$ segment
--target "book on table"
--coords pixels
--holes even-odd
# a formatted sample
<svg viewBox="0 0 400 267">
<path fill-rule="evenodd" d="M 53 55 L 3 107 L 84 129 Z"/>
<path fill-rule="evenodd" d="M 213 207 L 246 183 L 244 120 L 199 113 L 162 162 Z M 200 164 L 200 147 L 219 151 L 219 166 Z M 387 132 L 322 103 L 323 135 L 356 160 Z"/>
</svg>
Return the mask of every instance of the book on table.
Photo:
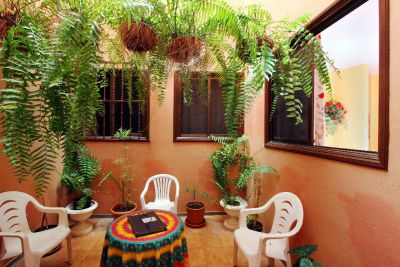
<svg viewBox="0 0 400 267">
<path fill-rule="evenodd" d="M 165 224 L 154 211 L 149 211 L 151 212 L 146 212 L 138 215 L 130 216 L 128 218 L 129 223 L 133 232 L 136 237 L 140 237 L 160 232 L 168 230 L 167 229 Z"/>
</svg>

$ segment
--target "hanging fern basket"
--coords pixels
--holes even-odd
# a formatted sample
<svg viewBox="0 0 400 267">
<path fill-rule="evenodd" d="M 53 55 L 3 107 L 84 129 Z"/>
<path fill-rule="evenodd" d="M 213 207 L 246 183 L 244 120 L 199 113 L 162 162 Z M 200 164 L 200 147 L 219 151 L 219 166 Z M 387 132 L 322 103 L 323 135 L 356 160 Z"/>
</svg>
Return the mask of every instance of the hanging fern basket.
<svg viewBox="0 0 400 267">
<path fill-rule="evenodd" d="M 204 49 L 204 42 L 201 38 L 190 36 L 185 37 L 179 37 L 174 39 L 170 46 L 168 50 L 168 58 L 174 62 L 182 64 L 187 64 L 192 61 L 195 60 L 201 56 Z"/>
<path fill-rule="evenodd" d="M 250 57 L 249 44 L 247 40 L 243 39 L 238 45 L 238 52 L 240 57 L 243 61 L 244 62 L 248 63 L 252 63 Z M 262 37 L 258 37 L 256 38 L 257 44 L 257 51 L 259 52 L 264 45 L 268 45 L 270 49 L 274 50 L 275 44 L 271 37 L 270 38 L 267 34 L 265 37 L 261 38 Z"/>
<path fill-rule="evenodd" d="M 152 50 L 157 44 L 157 36 L 154 30 L 150 26 L 145 23 L 141 22 L 133 22 L 129 24 L 128 23 L 124 23 L 121 25 L 119 30 L 122 41 L 126 47 L 128 49 L 135 52 L 146 52 Z"/>
<path fill-rule="evenodd" d="M 16 24 L 16 19 L 17 15 L 6 11 L 2 11 L 1 13 L 0 11 L 0 39 L 4 39 L 7 35 L 9 29 Z"/>
</svg>

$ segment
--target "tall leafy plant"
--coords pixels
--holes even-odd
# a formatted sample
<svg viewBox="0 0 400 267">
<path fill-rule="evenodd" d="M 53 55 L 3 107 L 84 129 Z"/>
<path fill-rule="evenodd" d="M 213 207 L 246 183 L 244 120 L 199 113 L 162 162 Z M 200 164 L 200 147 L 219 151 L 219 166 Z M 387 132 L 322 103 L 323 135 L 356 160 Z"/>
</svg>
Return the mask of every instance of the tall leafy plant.
<svg viewBox="0 0 400 267">
<path fill-rule="evenodd" d="M 269 173 L 276 174 L 276 170 L 270 167 L 264 166 L 257 166 L 252 157 L 248 155 L 246 143 L 248 139 L 248 135 L 244 135 L 238 138 L 221 137 L 211 136 L 211 139 L 218 142 L 222 145 L 222 148 L 214 151 L 210 156 L 214 171 L 214 181 L 216 185 L 220 190 L 223 195 L 224 203 L 228 205 L 237 205 L 239 192 L 244 190 L 247 186 L 247 182 L 256 174 L 261 173 Z M 235 166 L 239 166 L 239 174 L 235 177 L 231 177 L 231 171 Z"/>
<path fill-rule="evenodd" d="M 62 148 L 64 167 L 62 177 L 83 177 L 75 174 L 80 172 L 93 177 L 97 172 L 86 172 L 80 161 L 81 151 L 85 151 L 83 142 L 89 129 L 96 127 L 95 116 L 99 106 L 99 91 L 97 85 L 97 71 L 101 60 L 98 53 L 100 38 L 100 30 L 97 19 L 90 12 L 90 7 L 83 1 L 58 1 L 54 3 L 49 3 L 50 9 L 46 9 L 47 12 L 62 4 L 62 12 L 46 14 L 42 9 L 36 12 L 20 12 L 20 22 L 9 30 L 6 38 L 2 43 L 1 58 L 0 62 L 3 69 L 3 79 L 6 83 L 6 88 L 2 90 L 0 96 L 2 117 L 1 121 L 3 128 L 2 132 L 4 148 L 2 152 L 6 154 L 14 168 L 19 181 L 25 180 L 28 176 L 32 176 L 37 196 L 41 196 L 45 191 L 56 166 L 55 162 L 58 155 L 58 148 Z M 44 23 L 43 17 L 52 17 Z M 86 196 L 83 190 L 79 190 L 82 196 Z M 71 185 L 70 189 L 75 190 Z"/>
</svg>

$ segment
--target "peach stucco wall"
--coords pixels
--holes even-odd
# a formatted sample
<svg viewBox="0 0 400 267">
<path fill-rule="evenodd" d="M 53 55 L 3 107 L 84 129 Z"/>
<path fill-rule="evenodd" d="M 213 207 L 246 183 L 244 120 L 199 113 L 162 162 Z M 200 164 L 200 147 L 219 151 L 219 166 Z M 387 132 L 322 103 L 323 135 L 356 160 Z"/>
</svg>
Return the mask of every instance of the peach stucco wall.
<svg viewBox="0 0 400 267">
<path fill-rule="evenodd" d="M 385 171 L 298 154 L 279 151 L 264 148 L 264 97 L 260 98 L 246 118 L 245 130 L 250 136 L 250 148 L 259 163 L 275 167 L 280 173 L 279 177 L 268 176 L 264 177 L 261 200 L 263 202 L 278 191 L 292 191 L 300 197 L 304 205 L 305 219 L 301 232 L 292 240 L 295 245 L 310 243 L 319 243 L 319 250 L 315 257 L 326 266 L 400 266 L 400 258 L 397 251 L 400 246 L 400 231 L 398 227 L 400 220 L 400 167 L 397 162 L 400 158 L 400 141 L 393 136 L 400 131 L 400 118 L 394 115 L 400 112 L 400 106 L 394 102 L 400 98 L 400 82 L 397 77 L 400 72 L 400 26 L 396 20 L 400 15 L 400 1 L 391 0 L 391 35 L 390 128 L 391 136 L 389 152 L 389 170 Z M 176 143 L 172 142 L 173 101 L 172 78 L 166 90 L 165 102 L 160 107 L 155 101 L 151 102 L 150 143 L 131 143 L 129 156 L 133 165 L 135 174 L 134 191 L 135 201 L 139 201 L 138 196 L 142 190 L 145 180 L 151 175 L 162 172 L 170 173 L 177 176 L 181 183 L 181 188 L 190 183 L 199 182 L 210 192 L 216 192 L 212 181 L 212 171 L 208 156 L 217 145 L 209 143 Z M 276 19 L 287 15 L 294 17 L 310 12 L 317 14 L 330 4 L 333 0 L 291 0 L 269 1 L 257 1 L 264 4 L 272 13 Z M 88 142 L 89 149 L 103 162 L 104 171 L 113 169 L 112 160 L 118 157 L 122 149 L 122 144 L 117 142 Z M 16 190 L 34 193 L 29 183 L 17 184 L 4 155 L 0 155 L 0 191 Z M 100 203 L 97 213 L 104 214 L 118 198 L 116 194 L 114 185 L 108 183 L 104 186 L 109 189 L 111 193 L 98 193 L 95 197 Z M 53 205 L 57 204 L 55 190 L 59 179 L 55 177 L 45 197 L 46 203 Z M 183 205 L 188 196 L 181 194 L 179 212 L 184 211 Z M 229 1 L 236 6 L 254 1 Z M 209 206 L 209 210 L 218 210 L 219 206 Z M 215 193 L 210 199 L 218 199 Z"/>
<path fill-rule="evenodd" d="M 319 244 L 319 248 L 315 258 L 325 266 L 400 266 L 400 257 L 397 252 L 400 245 L 400 179 L 400 142 L 396 135 L 400 130 L 400 119 L 397 115 L 400 111 L 398 103 L 400 96 L 398 73 L 400 73 L 400 25 L 398 21 L 400 14 L 400 1 L 390 0 L 390 130 L 391 136 L 389 146 L 389 167 L 387 171 L 370 168 L 304 155 L 263 148 L 263 111 L 264 99 L 259 99 L 246 121 L 246 131 L 250 136 L 252 152 L 257 154 L 258 162 L 274 166 L 280 173 L 279 178 L 266 178 L 262 199 L 267 199 L 275 193 L 281 191 L 292 191 L 300 197 L 304 206 L 305 219 L 301 231 L 293 240 L 296 245 L 311 243 Z M 281 1 L 267 1 L 267 5 L 274 15 L 286 14 L 292 17 L 308 11 L 317 14 L 333 1 L 312 0 L 308 1 L 298 1 L 285 0 Z"/>
</svg>

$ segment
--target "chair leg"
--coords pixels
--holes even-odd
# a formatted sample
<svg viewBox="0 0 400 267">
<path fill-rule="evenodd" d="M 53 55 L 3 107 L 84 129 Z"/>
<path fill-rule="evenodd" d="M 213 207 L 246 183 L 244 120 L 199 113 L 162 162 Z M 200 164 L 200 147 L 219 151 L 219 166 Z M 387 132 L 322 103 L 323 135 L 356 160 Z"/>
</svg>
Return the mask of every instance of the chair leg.
<svg viewBox="0 0 400 267">
<path fill-rule="evenodd" d="M 72 247 L 71 236 L 71 232 L 67 237 L 67 241 L 68 257 L 68 262 L 70 266 L 72 263 Z"/>
<path fill-rule="evenodd" d="M 234 241 L 232 242 L 234 242 L 233 257 L 233 266 L 237 266 L 238 251 L 238 247 L 236 243 L 235 238 Z"/>
<path fill-rule="evenodd" d="M 254 257 L 249 259 L 248 258 L 249 267 L 259 267 L 261 266 L 261 262 L 259 257 Z"/>
<path fill-rule="evenodd" d="M 291 259 L 290 255 L 286 255 L 286 259 L 285 264 L 286 267 L 292 267 L 291 260 Z"/>
<path fill-rule="evenodd" d="M 266 257 L 268 258 L 268 266 L 270 267 L 274 267 L 275 265 L 275 259 L 270 257 Z"/>
<path fill-rule="evenodd" d="M 41 257 L 41 256 L 34 254 L 29 253 L 24 253 L 24 255 L 25 267 L 40 267 Z"/>
</svg>

